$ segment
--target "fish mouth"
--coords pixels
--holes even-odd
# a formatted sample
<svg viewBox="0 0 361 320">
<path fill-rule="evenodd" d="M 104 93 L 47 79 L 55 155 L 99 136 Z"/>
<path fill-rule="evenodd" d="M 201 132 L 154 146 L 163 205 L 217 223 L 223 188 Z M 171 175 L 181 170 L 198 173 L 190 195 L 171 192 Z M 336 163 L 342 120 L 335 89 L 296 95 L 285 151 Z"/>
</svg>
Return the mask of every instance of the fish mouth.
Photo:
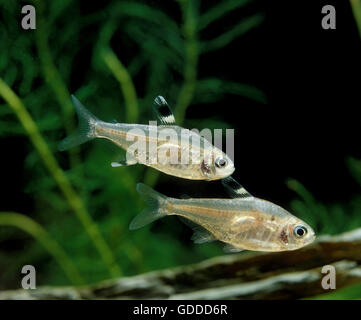
<svg viewBox="0 0 361 320">
<path fill-rule="evenodd" d="M 212 178 L 209 180 L 217 180 L 224 179 L 232 175 L 234 171 L 233 169 L 233 171 L 229 173 L 221 174 L 216 175 Z"/>
<path fill-rule="evenodd" d="M 311 243 L 315 241 L 316 239 L 316 234 L 313 232 L 310 238 L 310 242 L 308 243 Z"/>
<path fill-rule="evenodd" d="M 228 176 L 232 175 L 235 171 L 235 168 L 233 168 L 231 172 Z"/>
<path fill-rule="evenodd" d="M 230 168 L 229 170 L 225 170 L 224 175 L 223 173 L 221 178 L 226 178 L 232 175 L 235 171 L 235 167 Z"/>
</svg>

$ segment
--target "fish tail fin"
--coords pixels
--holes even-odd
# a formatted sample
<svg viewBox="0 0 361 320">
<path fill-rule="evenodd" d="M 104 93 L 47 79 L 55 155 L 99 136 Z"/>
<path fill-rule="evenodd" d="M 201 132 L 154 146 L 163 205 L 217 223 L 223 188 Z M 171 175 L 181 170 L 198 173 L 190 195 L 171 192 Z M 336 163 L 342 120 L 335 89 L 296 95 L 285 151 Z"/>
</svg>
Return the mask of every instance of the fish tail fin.
<svg viewBox="0 0 361 320">
<path fill-rule="evenodd" d="M 58 148 L 61 151 L 63 151 L 79 145 L 88 141 L 96 137 L 95 128 L 96 124 L 101 121 L 97 118 L 83 106 L 79 100 L 73 95 L 71 95 L 72 101 L 74 105 L 76 113 L 77 113 L 79 121 L 79 125 L 77 129 L 74 133 L 67 137 L 59 143 Z"/>
<path fill-rule="evenodd" d="M 165 208 L 164 209 L 167 199 L 167 197 L 157 192 L 148 186 L 139 182 L 137 185 L 137 191 L 141 196 L 148 206 L 139 214 L 131 221 L 129 228 L 130 230 L 134 230 L 142 227 L 154 221 L 167 215 Z"/>
</svg>

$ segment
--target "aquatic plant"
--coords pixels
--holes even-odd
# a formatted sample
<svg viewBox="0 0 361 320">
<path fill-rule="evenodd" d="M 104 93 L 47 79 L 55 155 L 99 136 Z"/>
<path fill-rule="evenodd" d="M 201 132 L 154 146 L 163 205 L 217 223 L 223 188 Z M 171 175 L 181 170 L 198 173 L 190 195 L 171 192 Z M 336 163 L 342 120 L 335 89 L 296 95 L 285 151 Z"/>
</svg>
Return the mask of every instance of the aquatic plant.
<svg viewBox="0 0 361 320">
<path fill-rule="evenodd" d="M 155 95 L 161 93 L 171 98 L 179 124 L 184 121 L 187 109 L 194 102 L 218 101 L 225 94 L 241 95 L 263 103 L 266 99 L 261 91 L 249 85 L 222 79 L 213 75 L 199 80 L 197 72 L 202 57 L 211 51 L 220 50 L 262 22 L 263 16 L 258 13 L 243 18 L 236 24 L 210 38 L 203 36 L 210 25 L 221 22 L 234 10 L 241 10 L 252 1 L 246 0 L 230 0 L 208 5 L 199 1 L 177 1 L 171 10 L 161 9 L 144 1 L 110 1 L 104 5 L 88 10 L 83 2 L 55 1 L 50 3 L 41 0 L 33 2 L 37 11 L 37 30 L 23 31 L 14 17 L 18 17 L 21 10 L 20 3 L 3 1 L 0 5 L 2 18 L 0 36 L 3 50 L 0 60 L 0 96 L 4 101 L 0 106 L 0 136 L 5 139 L 11 136 L 25 137 L 19 140 L 26 151 L 23 169 L 28 178 L 24 191 L 35 206 L 28 212 L 14 216 L 2 212 L 0 242 L 6 243 L 20 241 L 26 243 L 27 250 L 1 251 L 0 282 L 4 286 L 13 286 L 18 268 L 25 260 L 39 266 L 43 284 L 64 284 L 68 282 L 64 275 L 74 282 L 80 282 L 77 272 L 87 282 L 164 267 L 198 261 L 221 252 L 219 248 L 212 245 L 192 250 L 169 236 L 152 237 L 149 228 L 132 235 L 128 230 L 129 221 L 143 206 L 135 190 L 135 183 L 141 180 L 154 186 L 160 176 L 156 171 L 138 166 L 125 170 L 115 170 L 108 165 L 118 154 L 95 143 L 71 151 L 66 155 L 57 152 L 57 143 L 76 126 L 70 96 L 72 92 L 88 106 L 102 106 L 99 115 L 106 119 L 120 113 L 120 119 L 131 123 L 146 122 L 152 118 L 149 108 Z M 4 226 L 17 227 L 30 233 L 38 242 L 25 238 L 21 232 Z M 40 247 L 48 242 L 46 249 L 51 251 L 56 259 L 47 258 Z M 57 272 L 60 266 L 66 273 Z M 90 31 L 94 36 L 88 37 Z"/>
<path fill-rule="evenodd" d="M 32 1 L 37 9 L 37 30 L 22 31 L 18 19 L 22 10 L 18 1 L 0 1 L 0 37 L 1 49 L 0 68 L 0 139 L 5 143 L 16 143 L 15 147 L 24 149 L 23 167 L 17 170 L 24 172 L 24 189 L 9 195 L 14 203 L 14 209 L 0 206 L 0 243 L 0 289 L 18 287 L 19 267 L 30 263 L 37 266 L 40 284 L 48 285 L 89 282 L 199 261 L 222 253 L 221 248 L 213 243 L 197 246 L 179 241 L 176 236 L 183 232 L 178 224 L 167 224 L 168 233 L 158 233 L 156 237 L 149 227 L 132 233 L 128 229 L 129 222 L 144 206 L 136 192 L 135 185 L 139 180 L 153 187 L 161 176 L 157 171 L 140 166 L 133 166 L 123 170 L 113 169 L 109 163 L 118 156 L 106 143 L 91 143 L 65 153 L 57 152 L 57 143 L 75 127 L 74 113 L 69 94 L 74 93 L 81 101 L 104 120 L 110 120 L 116 115 L 124 122 L 146 123 L 152 118 L 150 105 L 157 94 L 165 95 L 175 111 L 178 123 L 190 127 L 197 122 L 185 116 L 194 105 L 202 106 L 219 101 L 230 95 L 238 95 L 259 103 L 266 103 L 266 98 L 262 91 L 247 83 L 242 83 L 236 78 L 224 79 L 209 67 L 200 75 L 201 64 L 209 53 L 223 49 L 262 23 L 263 13 L 249 14 L 252 0 L 228 0 L 217 2 L 184 0 L 162 3 L 142 1 L 107 1 L 92 7 L 86 1 L 54 0 L 50 2 Z M 299 197 L 290 203 L 292 210 L 320 233 L 337 233 L 351 229 L 360 225 L 361 198 L 356 196 L 349 204 L 322 204 L 299 182 L 290 179 L 287 184 Z M 32 205 L 21 214 L 11 212 L 17 210 L 16 196 L 23 192 Z M 361 184 L 361 161 L 349 158 L 347 163 L 355 179 Z M 219 119 L 205 119 L 201 126 L 230 127 L 227 123 Z M 235 11 L 243 18 L 233 25 L 227 24 L 228 16 Z M 213 28 L 224 24 L 225 28 Z M 356 7 L 357 1 L 350 0 Z"/>
</svg>

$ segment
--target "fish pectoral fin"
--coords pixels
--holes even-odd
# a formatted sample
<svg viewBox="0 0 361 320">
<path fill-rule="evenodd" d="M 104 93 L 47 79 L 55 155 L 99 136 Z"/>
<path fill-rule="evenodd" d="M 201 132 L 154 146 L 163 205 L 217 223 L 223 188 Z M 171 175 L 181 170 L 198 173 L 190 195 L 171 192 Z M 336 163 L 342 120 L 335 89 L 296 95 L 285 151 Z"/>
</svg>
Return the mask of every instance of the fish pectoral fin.
<svg viewBox="0 0 361 320">
<path fill-rule="evenodd" d="M 153 109 L 158 119 L 161 123 L 163 125 L 176 125 L 176 123 L 174 115 L 169 106 L 166 100 L 162 96 L 158 96 L 154 99 L 153 108 Z"/>
<path fill-rule="evenodd" d="M 111 166 L 114 167 L 128 166 L 133 165 L 139 163 L 137 162 L 131 162 L 124 160 L 126 161 L 111 162 Z"/>
<path fill-rule="evenodd" d="M 179 217 L 179 219 L 193 230 L 193 234 L 191 238 L 192 239 L 194 243 L 199 244 L 215 241 L 217 240 L 215 236 L 210 232 L 201 226 L 195 223 L 190 220 L 183 217 Z"/>
<path fill-rule="evenodd" d="M 237 247 L 228 243 L 227 242 L 223 248 L 223 251 L 227 253 L 234 253 L 243 251 L 245 249 Z"/>
<path fill-rule="evenodd" d="M 127 153 L 127 157 L 124 159 L 119 160 L 115 162 L 112 162 L 111 165 L 112 167 L 116 167 L 127 166 L 134 165 L 138 163 L 138 160 L 130 154 Z"/>
<path fill-rule="evenodd" d="M 242 198 L 244 199 L 249 198 L 253 198 L 253 196 L 241 185 L 233 178 L 230 175 L 229 177 L 222 179 L 222 183 L 225 188 L 229 194 L 231 198 Z"/>
</svg>

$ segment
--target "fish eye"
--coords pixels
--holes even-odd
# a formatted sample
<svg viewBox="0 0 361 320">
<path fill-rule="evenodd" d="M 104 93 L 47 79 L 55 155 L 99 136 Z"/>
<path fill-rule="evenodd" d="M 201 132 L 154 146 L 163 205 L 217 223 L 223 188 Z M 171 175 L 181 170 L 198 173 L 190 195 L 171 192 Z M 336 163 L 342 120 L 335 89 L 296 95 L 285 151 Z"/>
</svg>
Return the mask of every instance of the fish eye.
<svg viewBox="0 0 361 320">
<path fill-rule="evenodd" d="M 218 157 L 217 159 L 216 157 L 215 164 L 218 168 L 223 168 L 227 166 L 228 162 L 225 158 L 221 157 Z"/>
<path fill-rule="evenodd" d="M 296 226 L 294 229 L 294 235 L 299 238 L 300 238 L 304 237 L 307 233 L 307 228 L 306 228 L 303 226 Z"/>
</svg>

